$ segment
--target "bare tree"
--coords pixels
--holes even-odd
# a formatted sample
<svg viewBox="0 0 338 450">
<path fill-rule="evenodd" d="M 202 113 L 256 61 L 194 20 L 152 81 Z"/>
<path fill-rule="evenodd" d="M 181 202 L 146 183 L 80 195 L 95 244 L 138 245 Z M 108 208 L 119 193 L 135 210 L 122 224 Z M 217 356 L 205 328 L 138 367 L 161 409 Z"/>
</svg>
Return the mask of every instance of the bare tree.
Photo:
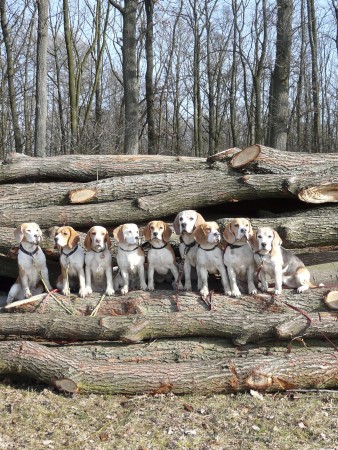
<svg viewBox="0 0 338 450">
<path fill-rule="evenodd" d="M 272 74 L 271 80 L 269 112 L 268 146 L 282 150 L 286 150 L 288 129 L 289 109 L 289 83 L 291 56 L 293 0 L 277 0 L 277 27 L 276 50 L 276 54 L 274 70 Z"/>
<path fill-rule="evenodd" d="M 145 42 L 146 60 L 147 67 L 146 70 L 146 101 L 147 115 L 148 137 L 148 154 L 157 154 L 155 129 L 154 106 L 153 74 L 154 66 L 153 36 L 154 22 L 154 6 L 155 0 L 145 0 L 145 6 L 147 22 L 146 23 L 146 38 Z"/>
<path fill-rule="evenodd" d="M 48 0 L 37 0 L 38 10 L 38 27 L 37 50 L 36 90 L 35 128 L 35 143 L 34 152 L 35 156 L 44 157 L 46 156 L 46 140 L 47 118 L 47 58 L 48 36 L 48 13 L 49 9 Z"/>
</svg>

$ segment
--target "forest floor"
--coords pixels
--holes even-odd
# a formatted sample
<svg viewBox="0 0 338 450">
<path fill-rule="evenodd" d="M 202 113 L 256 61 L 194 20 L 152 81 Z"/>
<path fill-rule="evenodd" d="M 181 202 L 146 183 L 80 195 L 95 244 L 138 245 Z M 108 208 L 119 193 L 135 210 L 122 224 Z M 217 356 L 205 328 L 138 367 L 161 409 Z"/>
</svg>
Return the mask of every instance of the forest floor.
<svg viewBox="0 0 338 450">
<path fill-rule="evenodd" d="M 0 448 L 34 450 L 44 449 L 101 450 L 107 449 L 130 450 L 187 449 L 209 450 L 228 449 L 247 449 L 338 450 L 338 391 L 294 393 L 260 394 L 253 393 L 204 396 L 186 396 L 164 395 L 127 397 L 123 396 L 87 395 L 64 396 L 49 388 L 10 383 L 0 386 Z"/>
</svg>

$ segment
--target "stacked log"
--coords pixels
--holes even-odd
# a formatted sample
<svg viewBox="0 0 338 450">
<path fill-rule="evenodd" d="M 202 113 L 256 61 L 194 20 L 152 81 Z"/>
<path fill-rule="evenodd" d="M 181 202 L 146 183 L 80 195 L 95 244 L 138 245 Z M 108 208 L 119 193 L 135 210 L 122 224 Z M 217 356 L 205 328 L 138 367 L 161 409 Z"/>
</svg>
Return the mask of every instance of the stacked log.
<svg viewBox="0 0 338 450">
<path fill-rule="evenodd" d="M 178 293 L 162 289 L 152 293 L 139 291 L 103 299 L 98 293 L 81 300 L 74 295 L 65 297 L 57 293 L 47 294 L 3 308 L 0 318 L 0 361 L 0 374 L 19 374 L 46 383 L 66 392 L 97 392 L 130 394 L 235 392 L 253 389 L 268 391 L 304 388 L 336 388 L 338 384 L 337 346 L 338 340 L 337 293 L 335 287 L 325 287 L 311 290 L 302 295 L 286 290 L 277 298 L 267 294 L 235 299 L 219 294 L 219 280 L 214 279 L 215 292 L 207 305 L 195 292 Z M 15 278 L 17 273 L 16 253 L 18 244 L 14 239 L 14 228 L 24 222 L 37 222 L 43 230 L 43 247 L 53 282 L 59 270 L 58 253 L 54 246 L 55 227 L 66 224 L 79 230 L 82 241 L 88 228 L 95 224 L 106 226 L 110 230 L 121 223 L 135 222 L 142 227 L 146 221 L 160 218 L 170 220 L 182 209 L 204 209 L 208 219 L 217 219 L 222 229 L 229 219 L 227 205 L 236 206 L 235 216 L 243 216 L 241 205 L 243 201 L 279 202 L 285 211 L 289 202 L 293 202 L 293 209 L 288 214 L 257 210 L 251 219 L 253 227 L 270 226 L 278 231 L 285 247 L 297 249 L 298 254 L 310 247 L 325 248 L 326 252 L 310 253 L 316 262 L 337 261 L 338 197 L 337 155 L 287 153 L 257 145 L 242 150 L 233 148 L 207 159 L 159 156 L 64 156 L 48 158 L 34 158 L 12 154 L 0 166 L 0 191 L 3 200 L 0 206 L 0 277 Z M 179 238 L 173 234 L 171 240 L 176 250 Z M 112 247 L 112 256 L 115 264 L 116 247 Z"/>
</svg>

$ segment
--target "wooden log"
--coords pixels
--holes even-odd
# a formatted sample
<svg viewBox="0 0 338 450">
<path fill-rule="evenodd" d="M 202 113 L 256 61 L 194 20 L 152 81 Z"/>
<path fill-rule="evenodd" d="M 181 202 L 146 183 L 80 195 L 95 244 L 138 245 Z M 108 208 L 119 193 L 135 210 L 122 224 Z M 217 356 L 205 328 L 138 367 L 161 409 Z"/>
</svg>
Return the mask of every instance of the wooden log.
<svg viewBox="0 0 338 450">
<path fill-rule="evenodd" d="M 337 358 L 331 350 L 322 353 L 317 360 L 311 352 L 301 355 L 269 356 L 254 358 L 243 358 L 198 362 L 158 364 L 114 364 L 80 360 L 68 357 L 54 349 L 48 348 L 32 342 L 1 342 L 0 347 L 0 375 L 18 374 L 56 387 L 67 392 L 125 394 L 162 394 L 171 392 L 177 394 L 190 393 L 202 394 L 237 392 L 253 389 L 270 392 L 281 390 L 303 388 L 336 388 L 338 384 L 338 371 Z"/>
<path fill-rule="evenodd" d="M 290 353 L 301 355 L 310 351 L 316 354 L 315 358 L 320 358 L 321 353 L 334 349 L 333 345 L 338 346 L 337 339 L 331 344 L 325 341 L 298 338 L 288 342 L 271 341 L 258 344 L 249 344 L 239 347 L 224 339 L 200 337 L 202 338 L 156 340 L 127 345 L 120 342 L 73 343 L 61 345 L 50 343 L 45 344 L 72 359 L 83 360 L 106 361 L 112 364 L 125 363 L 137 364 L 144 363 L 179 363 L 191 361 L 206 361 L 239 358 L 256 358 L 267 355 L 284 356 Z"/>
<path fill-rule="evenodd" d="M 178 311 L 185 312 L 197 312 L 202 313 L 209 310 L 209 306 L 202 300 L 197 292 L 179 292 L 178 298 L 173 290 L 159 289 L 153 292 L 137 291 L 131 291 L 126 295 L 116 294 L 112 297 L 106 297 L 101 303 L 97 316 L 116 316 L 132 314 L 163 314 L 174 313 Z M 242 311 L 245 316 L 254 315 L 259 311 L 264 311 L 268 314 L 272 313 L 287 314 L 292 310 L 284 302 L 307 311 L 319 311 L 325 309 L 323 301 L 329 289 L 324 287 L 310 290 L 303 295 L 295 294 L 294 290 L 284 289 L 277 302 L 268 294 L 261 293 L 254 296 L 245 295 L 239 298 L 232 298 L 216 292 L 212 296 L 212 311 L 219 311 L 230 316 Z M 29 300 L 23 302 L 19 301 L 6 306 L 3 311 L 6 312 L 63 315 L 68 314 L 58 303 L 51 298 L 44 302 L 45 293 L 30 304 Z M 102 298 L 100 293 L 94 293 L 84 299 L 80 298 L 73 294 L 69 297 L 58 294 L 54 294 L 67 308 L 72 309 L 77 316 L 89 316 Z M 221 288 L 220 282 L 217 286 L 216 279 L 211 288 Z"/>
<path fill-rule="evenodd" d="M 338 337 L 338 314 L 334 312 L 320 311 L 313 313 L 303 314 L 290 308 L 290 312 L 283 314 L 258 310 L 249 312 L 239 308 L 230 314 L 219 310 L 215 311 L 194 312 L 188 311 L 173 314 L 163 313 L 139 315 L 92 317 L 41 315 L 37 314 L 0 314 L 0 332 L 2 336 L 7 337 L 13 336 L 41 338 L 54 341 L 71 341 L 120 340 L 124 342 L 132 343 L 150 339 L 167 338 L 181 338 L 197 336 L 222 337 L 230 340 L 237 345 L 244 345 L 250 342 L 259 342 L 263 340 L 275 338 L 287 340 L 300 335 L 307 338 L 316 338 L 321 337 L 334 338 Z"/>
<path fill-rule="evenodd" d="M 322 171 L 326 175 L 330 174 L 335 175 L 338 170 L 338 153 L 310 153 L 288 152 L 279 150 L 257 144 L 245 148 L 240 152 L 238 152 L 232 156 L 229 162 L 229 166 L 233 169 L 239 170 L 244 173 L 277 174 L 283 174 L 287 175 L 294 174 L 317 174 Z"/>
<path fill-rule="evenodd" d="M 36 158 L 14 153 L 0 164 L 0 183 L 11 183 L 20 181 L 37 181 L 46 180 L 91 181 L 115 176 L 170 172 L 175 173 L 179 171 L 186 172 L 190 170 L 208 169 L 205 158 L 182 157 L 155 155 L 65 155 L 43 158 Z"/>
</svg>

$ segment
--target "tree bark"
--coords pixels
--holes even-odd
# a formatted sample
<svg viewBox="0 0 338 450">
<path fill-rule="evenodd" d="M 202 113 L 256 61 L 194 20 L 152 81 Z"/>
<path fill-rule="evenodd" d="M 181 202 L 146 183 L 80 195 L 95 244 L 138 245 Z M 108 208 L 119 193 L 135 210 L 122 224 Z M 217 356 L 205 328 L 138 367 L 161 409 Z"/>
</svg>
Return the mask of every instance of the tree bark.
<svg viewBox="0 0 338 450">
<path fill-rule="evenodd" d="M 4 161 L 0 165 L 0 184 L 22 181 L 39 181 L 48 180 L 48 182 L 53 180 L 72 181 L 90 181 L 117 176 L 151 174 L 169 172 L 184 172 L 192 170 L 208 169 L 208 165 L 205 164 L 205 158 L 178 157 L 169 156 L 145 155 L 132 156 L 130 155 L 76 155 L 76 159 L 71 155 L 64 155 L 38 159 L 16 154 L 11 154 L 9 158 Z"/>
<path fill-rule="evenodd" d="M 5 342 L 0 344 L 1 374 L 19 374 L 54 386 L 63 391 L 84 393 L 89 392 L 117 394 L 162 394 L 171 392 L 177 394 L 190 393 L 204 393 L 202 394 L 238 392 L 253 389 L 270 392 L 287 389 L 308 388 L 335 388 L 338 384 L 338 369 L 337 360 L 332 351 L 323 352 L 316 361 L 312 353 L 301 356 L 292 354 L 280 357 L 270 356 L 247 359 L 243 358 L 206 362 L 174 363 L 162 365 L 158 364 L 117 364 L 79 361 L 75 358 L 68 358 L 62 353 L 31 342 Z"/>
<path fill-rule="evenodd" d="M 37 0 L 38 10 L 38 27 L 37 50 L 36 88 L 35 133 L 35 140 L 34 155 L 40 157 L 46 157 L 47 108 L 47 58 L 48 36 L 48 13 L 49 9 L 48 0 Z"/>
<path fill-rule="evenodd" d="M 145 0 L 145 8 L 147 20 L 146 29 L 146 39 L 145 43 L 146 59 L 147 66 L 145 79 L 146 83 L 146 109 L 148 133 L 148 154 L 154 154 L 158 153 L 156 146 L 155 121 L 154 108 L 154 89 L 153 82 L 154 60 L 153 41 L 154 19 L 154 0 Z"/>
<path fill-rule="evenodd" d="M 315 154 L 292 152 L 285 152 L 260 145 L 254 145 L 244 149 L 233 156 L 229 163 L 230 167 L 246 173 L 262 173 L 295 175 L 298 174 L 316 174 L 319 172 L 324 172 L 327 174 L 336 174 L 338 169 L 338 154 L 334 153 L 322 154 Z"/>
<path fill-rule="evenodd" d="M 13 336 L 35 338 L 40 338 L 53 341 L 95 341 L 102 340 L 107 341 L 118 340 L 128 343 L 133 343 L 151 339 L 180 338 L 201 336 L 212 337 L 220 337 L 231 340 L 235 345 L 244 345 L 248 343 L 255 343 L 270 339 L 289 340 L 300 335 L 305 338 L 338 338 L 338 314 L 334 312 L 320 311 L 303 314 L 290 308 L 290 312 L 286 313 L 276 312 L 273 304 L 270 299 L 270 308 L 265 310 L 252 308 L 235 308 L 231 311 L 214 310 L 199 312 L 184 311 L 171 314 L 165 313 L 118 316 L 84 317 L 70 315 L 64 316 L 33 314 L 0 314 L 0 325 L 1 335 L 6 338 Z"/>
</svg>

